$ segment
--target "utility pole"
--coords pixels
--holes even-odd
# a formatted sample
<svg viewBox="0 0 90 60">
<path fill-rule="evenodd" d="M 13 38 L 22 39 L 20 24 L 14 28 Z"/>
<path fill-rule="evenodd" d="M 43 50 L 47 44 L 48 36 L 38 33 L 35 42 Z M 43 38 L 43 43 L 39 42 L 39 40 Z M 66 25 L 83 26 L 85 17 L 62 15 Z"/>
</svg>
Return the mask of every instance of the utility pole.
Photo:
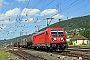
<svg viewBox="0 0 90 60">
<path fill-rule="evenodd" d="M 22 33 L 20 31 L 20 41 L 22 39 L 21 36 Z"/>
<path fill-rule="evenodd" d="M 17 49 L 19 45 L 18 44 L 18 39 L 16 37 L 17 45 Z"/>
<path fill-rule="evenodd" d="M 60 21 L 61 19 L 59 17 L 59 28 L 60 26 Z"/>
<path fill-rule="evenodd" d="M 6 39 L 4 39 L 4 42 L 6 48 Z"/>
<path fill-rule="evenodd" d="M 46 18 L 47 22 L 47 26 L 49 26 L 50 22 L 51 24 L 52 19 L 55 19 L 51 17 L 52 18 Z M 51 19 L 49 23 L 48 20 L 50 19 Z"/>
<path fill-rule="evenodd" d="M 38 25 L 34 27 L 38 27 L 38 31 L 39 31 L 41 26 L 46 26 L 44 25 Z"/>
<path fill-rule="evenodd" d="M 59 23 L 61 19 L 59 17 Z"/>
</svg>

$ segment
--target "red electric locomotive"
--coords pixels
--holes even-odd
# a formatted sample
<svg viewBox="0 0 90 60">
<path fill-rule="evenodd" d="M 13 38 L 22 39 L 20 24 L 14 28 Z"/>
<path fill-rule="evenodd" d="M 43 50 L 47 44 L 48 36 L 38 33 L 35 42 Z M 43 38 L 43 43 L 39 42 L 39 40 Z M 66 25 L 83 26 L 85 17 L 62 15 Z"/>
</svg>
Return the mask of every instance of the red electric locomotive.
<svg viewBox="0 0 90 60">
<path fill-rule="evenodd" d="M 53 50 L 58 51 L 63 50 L 68 47 L 66 40 L 66 30 L 65 32 L 64 28 L 47 28 L 47 29 L 43 31 L 33 35 L 34 36 L 30 36 L 28 39 L 28 46 L 36 48 L 45 49 L 49 50 Z"/>
</svg>

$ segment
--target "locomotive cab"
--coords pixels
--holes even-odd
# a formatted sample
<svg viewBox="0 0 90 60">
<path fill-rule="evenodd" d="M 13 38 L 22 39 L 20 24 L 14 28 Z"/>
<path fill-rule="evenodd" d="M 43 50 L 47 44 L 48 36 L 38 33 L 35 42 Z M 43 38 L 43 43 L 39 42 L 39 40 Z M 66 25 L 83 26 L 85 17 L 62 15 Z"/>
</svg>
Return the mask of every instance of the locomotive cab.
<svg viewBox="0 0 90 60">
<path fill-rule="evenodd" d="M 51 31 L 51 34 L 52 42 L 56 43 L 55 42 L 59 43 L 60 42 L 65 42 L 66 41 L 65 38 L 67 36 L 64 35 L 64 31 L 61 31 L 57 30 L 55 31 Z"/>
<path fill-rule="evenodd" d="M 48 37 L 49 39 L 48 38 L 50 45 L 50 49 L 53 50 L 60 50 L 58 51 L 62 50 L 61 51 L 68 47 L 67 43 L 66 42 L 66 30 L 65 32 L 63 28 L 55 28 L 57 29 L 52 29 L 47 33 L 50 33 Z"/>
</svg>

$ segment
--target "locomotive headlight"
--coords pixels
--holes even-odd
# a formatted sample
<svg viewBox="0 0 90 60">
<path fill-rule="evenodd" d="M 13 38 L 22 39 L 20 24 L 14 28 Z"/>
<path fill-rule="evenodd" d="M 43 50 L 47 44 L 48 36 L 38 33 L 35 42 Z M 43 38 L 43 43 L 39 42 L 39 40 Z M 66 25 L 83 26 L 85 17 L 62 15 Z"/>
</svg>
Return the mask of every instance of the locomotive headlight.
<svg viewBox="0 0 90 60">
<path fill-rule="evenodd" d="M 61 38 L 61 40 L 64 40 L 64 38 Z"/>
<path fill-rule="evenodd" d="M 52 38 L 53 41 L 57 39 L 56 38 Z"/>
</svg>

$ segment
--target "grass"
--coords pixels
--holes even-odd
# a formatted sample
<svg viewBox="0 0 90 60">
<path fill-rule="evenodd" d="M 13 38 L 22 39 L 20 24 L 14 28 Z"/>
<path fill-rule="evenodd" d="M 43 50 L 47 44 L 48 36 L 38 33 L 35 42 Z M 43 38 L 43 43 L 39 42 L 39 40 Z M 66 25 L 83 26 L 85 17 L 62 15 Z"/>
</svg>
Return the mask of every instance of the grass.
<svg viewBox="0 0 90 60">
<path fill-rule="evenodd" d="M 15 60 L 13 58 L 15 57 L 10 54 L 12 53 L 6 52 L 4 51 L 8 49 L 4 48 L 0 50 L 0 60 L 11 60 L 9 59 Z"/>
<path fill-rule="evenodd" d="M 9 56 L 11 56 L 9 52 L 0 51 L 0 60 L 4 60 L 7 59 L 8 60 Z"/>
<path fill-rule="evenodd" d="M 82 47 L 86 47 L 90 48 L 90 44 L 86 45 L 69 45 L 67 46 L 71 46 Z"/>
</svg>

